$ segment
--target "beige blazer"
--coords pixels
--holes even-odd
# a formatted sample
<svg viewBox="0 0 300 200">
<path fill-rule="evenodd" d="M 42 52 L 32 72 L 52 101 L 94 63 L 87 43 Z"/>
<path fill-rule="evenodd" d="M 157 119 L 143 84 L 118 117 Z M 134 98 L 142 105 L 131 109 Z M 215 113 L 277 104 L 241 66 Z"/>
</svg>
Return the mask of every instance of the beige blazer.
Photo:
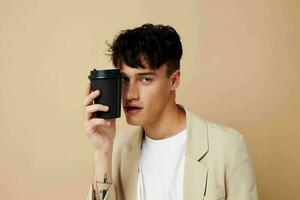
<svg viewBox="0 0 300 200">
<path fill-rule="evenodd" d="M 183 198 L 185 200 L 258 200 L 255 176 L 250 157 L 243 137 L 237 130 L 207 121 L 199 117 L 184 107 L 187 118 L 187 136 L 185 158 Z M 112 173 L 113 181 L 113 185 L 109 190 L 105 199 L 108 200 L 136 200 L 137 188 L 138 164 L 140 156 L 143 131 L 142 127 L 133 132 L 121 134 L 115 138 L 113 157 L 112 163 L 113 167 Z M 93 194 L 91 185 L 86 200 L 93 200 Z"/>
</svg>

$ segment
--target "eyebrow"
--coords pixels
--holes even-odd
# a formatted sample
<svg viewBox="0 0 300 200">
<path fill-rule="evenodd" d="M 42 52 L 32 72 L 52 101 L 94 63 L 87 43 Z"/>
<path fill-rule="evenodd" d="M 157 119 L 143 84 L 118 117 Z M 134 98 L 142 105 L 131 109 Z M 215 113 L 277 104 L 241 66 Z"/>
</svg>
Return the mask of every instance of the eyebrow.
<svg viewBox="0 0 300 200">
<path fill-rule="evenodd" d="M 156 75 L 156 73 L 154 72 L 147 72 L 143 73 L 139 73 L 137 74 L 138 76 L 147 75 Z"/>
<path fill-rule="evenodd" d="M 152 72 L 146 72 L 142 73 L 137 73 L 136 76 L 140 76 L 149 75 L 155 75 L 158 73 Z M 122 77 L 123 76 L 128 76 L 123 72 L 121 72 Z"/>
</svg>

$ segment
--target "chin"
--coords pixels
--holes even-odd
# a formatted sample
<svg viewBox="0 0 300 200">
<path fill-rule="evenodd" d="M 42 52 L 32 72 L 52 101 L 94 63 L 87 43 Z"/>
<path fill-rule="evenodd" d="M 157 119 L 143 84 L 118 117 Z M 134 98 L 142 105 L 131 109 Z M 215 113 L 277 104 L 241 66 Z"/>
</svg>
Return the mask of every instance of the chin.
<svg viewBox="0 0 300 200">
<path fill-rule="evenodd" d="M 126 120 L 129 125 L 136 126 L 142 126 L 143 123 L 138 120 L 137 120 L 130 118 L 126 117 Z"/>
</svg>

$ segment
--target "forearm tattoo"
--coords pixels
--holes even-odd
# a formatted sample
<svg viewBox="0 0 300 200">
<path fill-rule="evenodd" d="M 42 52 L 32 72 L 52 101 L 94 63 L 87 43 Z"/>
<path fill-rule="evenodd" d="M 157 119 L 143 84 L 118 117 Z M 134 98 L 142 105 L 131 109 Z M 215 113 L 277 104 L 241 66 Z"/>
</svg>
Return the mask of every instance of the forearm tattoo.
<svg viewBox="0 0 300 200">
<path fill-rule="evenodd" d="M 108 182 L 107 173 L 105 173 L 103 180 L 104 181 L 100 181 L 96 180 L 96 188 L 93 188 L 93 200 L 102 200 L 104 199 L 106 195 L 108 190 L 112 184 L 109 180 Z"/>
</svg>

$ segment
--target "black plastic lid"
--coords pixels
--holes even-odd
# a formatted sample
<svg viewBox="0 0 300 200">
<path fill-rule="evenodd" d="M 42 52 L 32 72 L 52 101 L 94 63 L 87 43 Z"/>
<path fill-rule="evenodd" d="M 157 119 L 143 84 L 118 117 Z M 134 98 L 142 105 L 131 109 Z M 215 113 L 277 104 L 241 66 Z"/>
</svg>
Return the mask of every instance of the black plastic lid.
<svg viewBox="0 0 300 200">
<path fill-rule="evenodd" d="M 89 79 L 93 79 L 108 78 L 121 78 L 121 76 L 120 69 L 112 69 L 104 70 L 100 70 L 92 69 L 94 70 L 90 71 Z"/>
</svg>

